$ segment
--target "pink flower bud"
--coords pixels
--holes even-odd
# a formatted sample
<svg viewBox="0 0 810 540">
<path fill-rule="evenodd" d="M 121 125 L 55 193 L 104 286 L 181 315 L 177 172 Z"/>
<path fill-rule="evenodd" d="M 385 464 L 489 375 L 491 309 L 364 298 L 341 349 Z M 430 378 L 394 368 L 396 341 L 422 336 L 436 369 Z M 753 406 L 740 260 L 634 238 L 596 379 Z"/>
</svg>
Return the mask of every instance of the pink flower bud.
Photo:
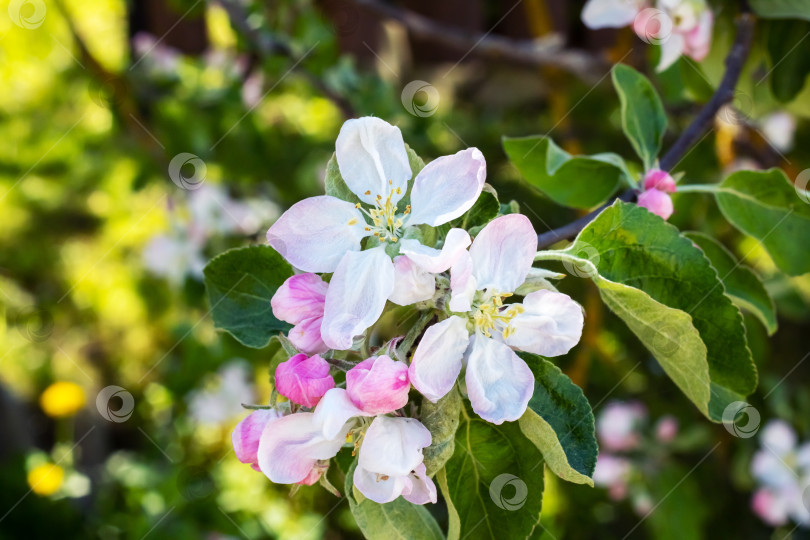
<svg viewBox="0 0 810 540">
<path fill-rule="evenodd" d="M 665 192 L 672 193 L 676 191 L 676 185 L 672 176 L 665 171 L 658 169 L 652 169 L 645 175 L 644 186 L 644 190 L 655 189 Z"/>
<path fill-rule="evenodd" d="M 656 428 L 656 438 L 663 443 L 668 443 L 672 441 L 677 434 L 679 428 L 677 419 L 671 416 L 663 416 L 658 422 Z"/>
<path fill-rule="evenodd" d="M 323 473 L 328 469 L 328 461 L 318 461 L 312 468 L 308 475 L 302 480 L 296 483 L 298 484 L 310 486 L 318 482 Z"/>
<path fill-rule="evenodd" d="M 385 414 L 403 407 L 407 404 L 410 385 L 408 375 L 408 366 L 403 362 L 393 360 L 387 356 L 383 355 L 366 359 L 347 372 L 346 377 L 347 391 L 350 398 L 355 405 L 370 414 Z"/>
<path fill-rule="evenodd" d="M 638 195 L 638 205 L 644 208 L 666 220 L 673 214 L 673 205 L 670 195 L 657 189 L 653 188 L 646 191 Z"/>
<path fill-rule="evenodd" d="M 292 276 L 286 280 L 276 292 L 271 301 L 273 313 L 278 319 L 297 325 L 307 319 L 323 316 L 324 310 L 325 297 L 328 286 L 317 274 L 306 273 Z"/>
<path fill-rule="evenodd" d="M 275 383 L 277 391 L 294 402 L 307 407 L 314 407 L 325 393 L 330 389 L 335 387 L 335 382 L 329 372 L 330 367 L 327 361 L 317 355 L 307 358 L 306 354 L 299 354 L 278 365 L 275 372 Z"/>
<path fill-rule="evenodd" d="M 321 331 L 321 325 L 324 318 L 320 316 L 306 319 L 290 330 L 288 336 L 293 345 L 300 351 L 309 355 L 318 354 L 325 352 L 330 348 L 323 342 Z"/>
<path fill-rule="evenodd" d="M 257 454 L 261 435 L 264 429 L 267 424 L 280 418 L 281 414 L 276 409 L 260 409 L 252 412 L 237 424 L 232 434 L 232 443 L 238 460 L 243 463 L 250 464 L 255 470 L 259 471 Z"/>
</svg>

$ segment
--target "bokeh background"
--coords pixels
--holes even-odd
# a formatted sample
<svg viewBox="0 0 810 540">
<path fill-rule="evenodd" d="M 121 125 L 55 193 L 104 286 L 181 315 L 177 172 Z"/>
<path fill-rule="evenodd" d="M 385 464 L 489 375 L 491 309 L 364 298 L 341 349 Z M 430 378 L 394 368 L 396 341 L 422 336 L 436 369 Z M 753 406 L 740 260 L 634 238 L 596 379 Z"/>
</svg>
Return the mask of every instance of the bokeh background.
<svg viewBox="0 0 810 540">
<path fill-rule="evenodd" d="M 304 539 L 361 537 L 346 504 L 318 487 L 303 487 L 294 494 L 236 461 L 230 446 L 230 430 L 244 414 L 241 403 L 265 403 L 270 394 L 267 367 L 271 352 L 248 349 L 213 328 L 200 274 L 205 261 L 228 248 L 262 242 L 265 230 L 284 208 L 303 197 L 318 194 L 339 127 L 347 116 L 377 115 L 401 127 L 406 141 L 426 160 L 471 146 L 480 147 L 488 162 L 488 179 L 504 201 L 515 200 L 540 233 L 577 217 L 575 212 L 555 206 L 520 178 L 500 148 L 501 135 L 548 134 L 570 152 L 632 151 L 620 133 L 618 103 L 608 76 L 611 62 L 622 60 L 650 74 L 665 99 L 671 126 L 665 147 L 691 119 L 722 74 L 722 60 L 732 37 L 731 2 L 719 3 L 713 51 L 700 67 L 685 60 L 661 75 L 652 74 L 656 53 L 629 30 L 589 32 L 578 19 L 583 2 L 490 0 L 402 1 L 393 10 L 378 2 L 287 0 L 210 2 L 203 0 L 34 0 L 0 2 L 0 469 L 0 538 L 265 538 Z M 618 320 L 605 310 L 589 281 L 571 275 L 560 286 L 587 308 L 583 342 L 558 363 L 585 391 L 599 419 L 602 450 L 617 461 L 600 463 L 602 483 L 595 488 L 565 484 L 547 473 L 542 538 L 808 538 L 806 523 L 763 519 L 769 507 L 754 503 L 759 480 L 751 464 L 765 432 L 756 427 L 741 437 L 706 421 L 660 370 L 655 361 Z M 801 442 L 810 439 L 809 349 L 810 279 L 780 277 L 759 245 L 729 228 L 708 196 L 680 195 L 672 221 L 682 229 L 709 232 L 763 276 L 778 306 L 780 329 L 771 338 L 755 317 L 744 319 L 762 383 L 751 401 L 758 424 L 787 446 L 779 461 L 793 475 L 799 507 L 808 479 Z M 677 167 L 690 183 L 713 182 L 735 167 L 783 166 L 792 177 L 809 166 L 806 91 L 790 106 L 778 105 L 759 78 L 767 69 L 756 45 L 733 106 Z M 514 62 L 485 46 L 493 40 L 549 47 L 551 62 Z M 418 31 L 395 19 L 404 12 L 456 32 Z M 431 510 L 447 521 L 440 503 Z M 486 33 L 484 47 L 473 46 Z"/>
</svg>

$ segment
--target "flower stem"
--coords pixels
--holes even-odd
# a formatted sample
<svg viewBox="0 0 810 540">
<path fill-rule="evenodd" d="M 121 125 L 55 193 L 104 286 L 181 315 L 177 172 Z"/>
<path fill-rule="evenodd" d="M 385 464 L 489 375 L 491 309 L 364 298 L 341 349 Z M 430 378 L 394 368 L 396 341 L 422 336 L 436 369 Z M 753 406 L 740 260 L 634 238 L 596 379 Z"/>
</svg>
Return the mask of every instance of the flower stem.
<svg viewBox="0 0 810 540">
<path fill-rule="evenodd" d="M 423 312 L 413 327 L 408 332 L 397 350 L 397 356 L 404 360 L 407 356 L 414 343 L 431 320 L 434 318 L 435 314 L 432 309 L 427 311 Z"/>
<path fill-rule="evenodd" d="M 698 184 L 699 185 L 690 185 L 678 186 L 676 193 L 716 193 L 721 190 L 720 186 L 711 184 L 706 184 L 702 185 Z"/>
<path fill-rule="evenodd" d="M 356 364 L 347 360 L 345 360 L 334 358 L 326 358 L 326 361 L 333 366 L 334 366 L 343 371 L 347 371 L 353 368 Z"/>
</svg>

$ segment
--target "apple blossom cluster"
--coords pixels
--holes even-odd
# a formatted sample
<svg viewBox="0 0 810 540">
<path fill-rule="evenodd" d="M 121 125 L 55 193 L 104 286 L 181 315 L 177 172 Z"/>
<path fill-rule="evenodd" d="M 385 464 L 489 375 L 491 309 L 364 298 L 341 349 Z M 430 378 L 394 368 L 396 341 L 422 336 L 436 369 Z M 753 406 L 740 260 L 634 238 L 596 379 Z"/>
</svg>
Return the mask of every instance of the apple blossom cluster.
<svg viewBox="0 0 810 540">
<path fill-rule="evenodd" d="M 656 70 L 660 72 L 671 66 L 681 55 L 685 55 L 697 61 L 703 60 L 708 53 L 711 44 L 713 24 L 713 13 L 704 0 L 658 0 L 654 2 L 646 0 L 589 0 L 583 9 L 582 18 L 585 25 L 592 29 L 609 28 L 618 28 L 632 25 L 635 32 L 641 39 L 647 42 L 661 45 L 661 56 Z"/>
<path fill-rule="evenodd" d="M 768 423 L 759 433 L 759 440 L 762 447 L 755 453 L 751 462 L 751 473 L 758 485 L 751 502 L 752 510 L 766 523 L 774 527 L 787 525 L 791 521 L 802 527 L 810 527 L 810 509 L 808 505 L 807 489 L 810 484 L 810 443 L 798 444 L 797 435 L 791 426 L 782 420 L 775 420 Z"/>
<path fill-rule="evenodd" d="M 345 446 L 357 457 L 353 484 L 366 498 L 382 504 L 402 497 L 416 505 L 437 501 L 436 487 L 424 465 L 424 450 L 432 444 L 431 432 L 420 421 L 420 403 L 436 402 L 457 388 L 468 398 L 473 411 L 491 424 L 516 421 L 524 414 L 534 389 L 534 375 L 518 351 L 549 357 L 565 354 L 579 342 L 584 321 L 581 306 L 546 282 L 547 271 L 532 267 L 538 238 L 528 218 L 519 214 L 500 215 L 468 231 L 458 226 L 477 201 L 485 186 L 486 162 L 480 150 L 471 148 L 432 160 L 414 176 L 400 129 L 374 117 L 347 120 L 337 137 L 335 157 L 348 200 L 325 194 L 294 203 L 267 231 L 267 242 L 298 271 L 279 288 L 270 302 L 275 317 L 294 326 L 283 339 L 290 357 L 275 369 L 275 390 L 289 401 L 253 411 L 234 429 L 233 444 L 238 458 L 277 483 L 310 485 L 321 479 L 331 460 Z M 378 347 L 372 346 L 373 328 L 386 310 L 409 305 L 419 316 L 411 328 Z"/>
<path fill-rule="evenodd" d="M 629 402 L 613 401 L 605 405 L 596 422 L 596 431 L 600 446 L 600 451 L 593 476 L 594 484 L 607 489 L 611 499 L 618 502 L 630 498 L 633 507 L 637 514 L 646 515 L 652 507 L 652 498 L 642 480 L 643 475 L 642 470 L 650 470 L 643 464 L 643 456 L 637 453 L 651 444 L 666 445 L 672 442 L 678 434 L 678 422 L 673 416 L 665 416 L 659 419 L 651 436 L 646 433 L 648 424 L 648 411 L 642 403 L 634 401 Z"/>
</svg>

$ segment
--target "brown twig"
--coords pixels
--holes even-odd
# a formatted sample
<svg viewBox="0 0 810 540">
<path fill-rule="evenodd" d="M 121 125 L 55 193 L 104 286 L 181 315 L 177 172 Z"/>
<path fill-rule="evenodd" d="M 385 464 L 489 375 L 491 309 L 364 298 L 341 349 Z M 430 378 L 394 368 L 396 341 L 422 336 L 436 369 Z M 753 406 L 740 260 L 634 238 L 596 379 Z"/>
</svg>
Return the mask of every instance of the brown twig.
<svg viewBox="0 0 810 540">
<path fill-rule="evenodd" d="M 738 18 L 735 40 L 725 60 L 726 70 L 720 84 L 712 97 L 664 155 L 660 159 L 660 166 L 664 171 L 674 168 L 691 147 L 696 143 L 711 125 L 716 114 L 723 106 L 733 100 L 735 88 L 739 79 L 742 68 L 749 54 L 755 26 L 755 18 L 744 5 L 743 11 Z M 612 200 L 585 216 L 563 226 L 538 235 L 538 249 L 543 249 L 563 239 L 572 239 L 600 213 L 618 199 L 628 202 L 635 201 L 637 194 L 630 188 Z"/>
<path fill-rule="evenodd" d="M 248 14 L 240 4 L 231 0 L 219 0 L 220 4 L 227 13 L 233 25 L 243 36 L 256 54 L 264 58 L 272 56 L 283 56 L 294 62 L 294 70 L 306 78 L 309 83 L 338 107 L 346 119 L 357 117 L 357 114 L 349 101 L 329 87 L 317 76 L 303 66 L 288 45 L 274 38 L 269 34 L 252 27 L 248 22 Z"/>
<path fill-rule="evenodd" d="M 404 26 L 412 35 L 450 47 L 467 51 L 468 54 L 492 60 L 530 66 L 555 66 L 572 73 L 587 81 L 592 81 L 597 78 L 597 74 L 604 71 L 604 62 L 590 54 L 583 51 L 568 50 L 563 47 L 559 36 L 550 36 L 535 40 L 516 40 L 497 35 L 472 33 L 439 23 L 425 16 L 376 0 L 350 0 L 378 17 L 395 20 Z"/>
</svg>

